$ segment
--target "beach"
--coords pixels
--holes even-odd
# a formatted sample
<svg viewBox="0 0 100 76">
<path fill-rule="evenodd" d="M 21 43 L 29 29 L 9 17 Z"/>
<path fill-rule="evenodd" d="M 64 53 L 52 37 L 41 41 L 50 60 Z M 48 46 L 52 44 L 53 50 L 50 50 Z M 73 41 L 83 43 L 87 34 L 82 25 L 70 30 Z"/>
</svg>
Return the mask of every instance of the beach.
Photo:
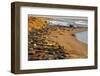
<svg viewBox="0 0 100 76">
<path fill-rule="evenodd" d="M 87 58 L 88 53 L 87 49 L 88 51 L 87 44 L 84 43 L 80 41 L 75 37 L 75 33 L 85 31 L 88 29 L 84 28 L 78 28 L 74 29 L 70 28 L 65 28 L 67 29 L 63 30 L 60 28 L 60 29 L 55 30 L 57 31 L 53 31 L 53 30 L 49 32 L 49 36 L 48 37 L 49 39 L 54 41 L 58 43 L 59 45 L 64 46 L 65 51 L 64 49 L 65 52 L 70 54 L 70 58 Z"/>
</svg>

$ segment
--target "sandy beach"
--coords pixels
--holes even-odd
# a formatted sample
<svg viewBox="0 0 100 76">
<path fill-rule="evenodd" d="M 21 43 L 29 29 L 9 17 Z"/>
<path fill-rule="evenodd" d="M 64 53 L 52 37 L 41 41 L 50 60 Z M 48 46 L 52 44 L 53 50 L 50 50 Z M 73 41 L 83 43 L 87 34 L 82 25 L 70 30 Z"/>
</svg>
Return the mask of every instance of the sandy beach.
<svg viewBox="0 0 100 76">
<path fill-rule="evenodd" d="M 85 28 L 75 28 L 77 29 L 68 28 L 64 29 L 66 30 L 58 29 L 55 31 L 52 30 L 51 32 L 49 29 L 49 32 L 48 39 L 58 43 L 59 45 L 64 46 L 65 51 L 64 49 L 65 52 L 70 54 L 70 58 L 87 58 L 88 53 L 87 49 L 88 51 L 87 44 L 80 42 L 82 41 L 77 40 L 74 34 L 77 32 L 80 32 L 88 30 Z"/>
</svg>

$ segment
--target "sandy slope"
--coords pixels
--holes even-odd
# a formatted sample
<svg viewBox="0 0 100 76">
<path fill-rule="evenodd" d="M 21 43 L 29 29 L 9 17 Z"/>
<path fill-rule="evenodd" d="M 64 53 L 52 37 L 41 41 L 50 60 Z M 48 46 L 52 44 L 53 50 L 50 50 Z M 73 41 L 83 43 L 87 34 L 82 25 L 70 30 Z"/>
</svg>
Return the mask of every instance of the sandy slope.
<svg viewBox="0 0 100 76">
<path fill-rule="evenodd" d="M 85 31 L 87 29 L 78 29 L 80 28 L 76 29 L 67 28 L 67 30 L 58 29 L 53 31 L 54 30 L 49 30 L 48 40 L 51 40 L 57 43 L 62 46 L 64 46 L 64 50 L 65 48 L 64 52 L 65 50 L 66 54 L 69 53 L 70 54 L 70 58 L 87 58 L 87 53 L 88 55 L 87 49 L 88 51 L 87 44 L 81 42 L 77 40 L 75 36 L 73 36 L 75 32 Z"/>
</svg>

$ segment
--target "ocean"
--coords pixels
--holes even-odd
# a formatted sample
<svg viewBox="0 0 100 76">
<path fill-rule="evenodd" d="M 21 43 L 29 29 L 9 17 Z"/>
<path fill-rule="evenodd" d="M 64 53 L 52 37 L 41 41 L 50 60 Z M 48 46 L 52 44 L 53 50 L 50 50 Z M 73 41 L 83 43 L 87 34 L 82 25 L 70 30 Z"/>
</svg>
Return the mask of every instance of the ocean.
<svg viewBox="0 0 100 76">
<path fill-rule="evenodd" d="M 76 38 L 80 41 L 84 43 L 88 44 L 88 33 L 89 32 L 86 31 L 82 32 L 76 33 Z"/>
</svg>

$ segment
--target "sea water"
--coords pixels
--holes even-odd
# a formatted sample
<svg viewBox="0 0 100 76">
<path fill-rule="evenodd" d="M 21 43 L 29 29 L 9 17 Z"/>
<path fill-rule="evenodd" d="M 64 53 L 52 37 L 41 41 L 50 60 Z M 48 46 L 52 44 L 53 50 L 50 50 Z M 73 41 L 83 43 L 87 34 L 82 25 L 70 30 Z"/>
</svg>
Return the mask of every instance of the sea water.
<svg viewBox="0 0 100 76">
<path fill-rule="evenodd" d="M 88 33 L 89 32 L 86 31 L 82 32 L 76 33 L 76 38 L 80 41 L 85 43 L 88 44 Z"/>
</svg>

